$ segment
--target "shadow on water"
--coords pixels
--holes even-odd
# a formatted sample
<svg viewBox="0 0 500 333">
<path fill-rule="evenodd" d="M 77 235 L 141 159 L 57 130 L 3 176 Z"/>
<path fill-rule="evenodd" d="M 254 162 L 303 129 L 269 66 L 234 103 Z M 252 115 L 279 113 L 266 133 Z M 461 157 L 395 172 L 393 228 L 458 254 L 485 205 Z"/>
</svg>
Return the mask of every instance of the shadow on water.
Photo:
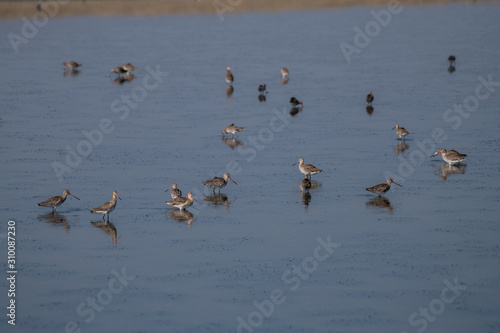
<svg viewBox="0 0 500 333">
<path fill-rule="evenodd" d="M 65 215 L 57 213 L 58 212 L 50 212 L 50 213 L 38 215 L 37 219 L 41 221 L 44 221 L 50 224 L 55 225 L 60 225 L 62 226 L 64 230 L 69 231 L 70 227 L 68 223 L 67 224 L 67 219 Z"/>
<path fill-rule="evenodd" d="M 228 197 L 226 194 L 222 193 L 213 193 L 213 194 L 206 196 L 203 200 L 211 205 L 216 206 L 224 206 L 225 209 L 228 209 L 232 201 L 229 201 Z"/>
<path fill-rule="evenodd" d="M 371 106 L 366 106 L 366 112 L 369 116 L 373 116 L 372 115 L 374 111 L 374 108 Z"/>
<path fill-rule="evenodd" d="M 409 147 L 403 139 L 402 141 L 398 142 L 397 147 L 396 145 L 395 152 L 396 156 L 408 149 Z"/>
<path fill-rule="evenodd" d="M 110 222 L 106 222 L 102 221 L 98 220 L 100 221 L 91 221 L 92 226 L 93 226 L 100 229 L 112 236 L 112 242 L 113 246 L 117 246 L 117 230 L 114 224 Z"/>
<path fill-rule="evenodd" d="M 447 163 L 444 163 L 441 167 L 437 169 L 439 171 L 436 175 L 440 177 L 442 181 L 446 180 L 449 175 L 464 174 L 465 174 L 466 169 L 467 165 L 465 164 L 457 164 L 451 165 Z"/>
<path fill-rule="evenodd" d="M 234 92 L 234 87 L 232 85 L 228 85 L 226 88 L 226 96 L 227 100 L 230 100 Z"/>
<path fill-rule="evenodd" d="M 179 223 L 182 223 L 187 222 L 188 226 L 191 227 L 194 222 L 194 216 L 190 211 L 186 210 L 183 210 L 173 209 L 167 212 L 167 219 L 172 219 Z"/>
<path fill-rule="evenodd" d="M 120 75 L 115 78 L 116 79 L 111 78 L 111 81 L 112 83 L 121 85 L 126 82 L 130 82 L 134 80 L 135 79 L 135 75 L 133 74 L 127 74 L 123 75 Z"/>
<path fill-rule="evenodd" d="M 382 196 L 378 196 L 370 199 L 366 202 L 366 206 L 368 207 L 387 208 L 385 209 L 389 212 L 392 212 L 393 208 L 390 202 L 386 197 Z"/>
<path fill-rule="evenodd" d="M 236 147 L 244 145 L 244 142 L 242 141 L 237 138 L 233 138 L 223 137 L 222 140 L 222 142 L 232 149 L 236 148 Z"/>
</svg>

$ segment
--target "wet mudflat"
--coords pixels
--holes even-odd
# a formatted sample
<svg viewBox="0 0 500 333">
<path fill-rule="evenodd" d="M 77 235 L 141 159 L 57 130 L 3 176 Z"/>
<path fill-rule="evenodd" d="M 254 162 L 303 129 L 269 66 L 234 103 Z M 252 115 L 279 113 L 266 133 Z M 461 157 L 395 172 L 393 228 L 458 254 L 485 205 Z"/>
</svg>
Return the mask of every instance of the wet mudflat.
<svg viewBox="0 0 500 333">
<path fill-rule="evenodd" d="M 80 330 L 84 332 L 252 332 L 418 332 L 491 332 L 499 330 L 499 229 L 500 171 L 498 164 L 500 85 L 498 4 L 406 7 L 346 61 L 339 45 L 343 42 L 355 47 L 356 26 L 362 29 L 374 19 L 369 8 L 265 14 L 251 13 L 219 16 L 183 16 L 53 19 L 15 53 L 6 38 L 0 45 L 2 57 L 0 135 L 2 219 L 16 221 L 18 280 L 16 328 L 2 321 L 0 326 L 10 332 L 59 332 Z M 197 200 L 185 213 L 173 210 L 163 202 L 172 198 L 164 191 L 176 182 L 185 195 L 191 191 Z M 321 169 L 308 193 L 298 191 L 303 177 L 295 163 L 300 157 Z M 469 155 L 462 165 L 450 167 L 439 157 L 428 158 L 439 146 Z M 67 189 L 82 200 L 69 197 L 55 214 L 35 204 Z M 107 224 L 89 210 L 109 200 L 114 189 L 121 197 Z M 233 180 L 217 195 L 200 183 L 229 171 Z M 390 177 L 400 184 L 380 198 L 364 190 Z M 137 67 L 132 80 L 120 80 L 108 70 L 129 61 Z M 245 128 L 236 139 L 222 138 L 220 131 L 231 123 Z M 82 62 L 80 73 L 63 73 L 62 60 Z M 1 30 L 21 33 L 22 21 L 1 21 Z M 224 78 L 226 66 L 235 67 L 232 93 L 227 88 Z M 403 143 L 391 129 L 397 122 L 411 133 Z M 305 102 L 303 110 L 291 110 L 288 102 L 292 95 Z M 290 68 L 289 82 L 282 84 L 279 70 L 283 66 Z M 374 95 L 373 110 L 367 110 L 364 99 L 370 89 Z M 455 72 L 448 72 L 448 55 L 457 56 Z M 258 85 L 266 83 L 268 93 L 259 100 Z M 1 232 L 6 241 L 6 222 Z"/>
</svg>

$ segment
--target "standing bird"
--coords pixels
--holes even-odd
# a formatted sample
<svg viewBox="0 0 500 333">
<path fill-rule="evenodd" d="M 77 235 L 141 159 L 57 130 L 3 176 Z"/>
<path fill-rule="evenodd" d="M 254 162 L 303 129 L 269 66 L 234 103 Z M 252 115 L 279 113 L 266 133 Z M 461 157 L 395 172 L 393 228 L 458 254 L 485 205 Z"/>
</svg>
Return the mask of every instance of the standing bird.
<svg viewBox="0 0 500 333">
<path fill-rule="evenodd" d="M 372 91 L 369 91 L 368 95 L 366 96 L 366 100 L 367 106 L 372 106 L 372 103 L 374 99 L 374 97 L 372 93 Z"/>
<path fill-rule="evenodd" d="M 283 77 L 287 77 L 289 75 L 289 71 L 288 68 L 284 67 L 282 67 L 280 71 L 282 76 Z"/>
<path fill-rule="evenodd" d="M 409 134 L 409 133 L 405 128 L 401 127 L 400 128 L 398 123 L 396 123 L 392 130 L 396 129 L 396 133 L 399 137 L 399 139 L 403 138 Z"/>
<path fill-rule="evenodd" d="M 70 193 L 69 190 L 64 190 L 62 196 L 56 196 L 52 197 L 49 199 L 44 201 L 37 204 L 39 206 L 48 207 L 52 207 L 52 211 L 56 213 L 56 207 L 60 206 L 66 200 L 67 196 L 68 195 L 69 195 L 79 200 L 81 200 L 80 199 Z"/>
<path fill-rule="evenodd" d="M 301 105 L 303 108 L 303 102 L 299 100 L 294 97 L 291 97 L 290 102 L 290 103 L 292 106 L 293 107 L 298 107 L 296 106 Z"/>
<path fill-rule="evenodd" d="M 112 191 L 112 200 L 109 201 L 102 205 L 97 208 L 93 208 L 90 213 L 94 213 L 103 214 L 103 221 L 105 217 L 107 214 L 107 221 L 109 221 L 109 214 L 115 209 L 117 201 L 116 198 L 122 199 L 118 196 L 116 191 Z"/>
<path fill-rule="evenodd" d="M 305 159 L 301 158 L 299 160 L 292 165 L 293 166 L 299 163 L 299 170 L 308 178 L 313 175 L 316 174 L 320 173 L 324 170 L 322 170 L 318 168 L 313 165 L 309 164 L 304 164 L 304 160 Z"/>
<path fill-rule="evenodd" d="M 306 174 L 304 177 L 304 178 L 301 183 L 299 189 L 302 191 L 306 191 L 310 189 L 312 185 L 310 180 Z"/>
<path fill-rule="evenodd" d="M 232 179 L 228 173 L 224 173 L 223 178 L 218 177 L 214 177 L 211 179 L 204 182 L 203 181 L 203 185 L 205 185 L 211 188 L 215 191 L 215 188 L 219 190 L 227 185 L 229 178 L 233 183 L 238 184 Z"/>
<path fill-rule="evenodd" d="M 80 64 L 74 61 L 70 61 L 70 62 L 63 61 L 63 66 L 67 67 L 71 70 L 76 69 L 78 67 L 82 66 L 82 64 Z"/>
<path fill-rule="evenodd" d="M 456 60 L 455 56 L 451 55 L 450 55 L 448 59 L 449 63 L 450 61 L 450 66 L 454 66 L 455 64 L 455 60 Z"/>
<path fill-rule="evenodd" d="M 130 74 L 131 71 L 136 70 L 136 67 L 129 63 L 126 63 L 128 64 L 118 66 L 118 67 L 113 68 L 109 71 L 112 73 L 116 73 L 119 75 L 126 74 Z"/>
<path fill-rule="evenodd" d="M 232 84 L 234 81 L 234 77 L 231 71 L 232 67 L 227 67 L 226 70 L 227 72 L 225 76 L 225 79 L 228 84 L 232 85 Z"/>
<path fill-rule="evenodd" d="M 195 200 L 195 199 L 191 192 L 189 192 L 187 197 L 184 197 L 180 196 L 171 201 L 168 201 L 164 203 L 170 205 L 173 207 L 181 209 L 179 210 L 184 210 L 192 205 Z"/>
<path fill-rule="evenodd" d="M 262 94 L 266 92 L 266 84 L 261 84 L 260 86 L 259 84 L 258 91 Z"/>
<path fill-rule="evenodd" d="M 403 186 L 395 182 L 390 178 L 388 178 L 386 182 L 386 183 L 379 184 L 369 188 L 366 188 L 366 190 L 379 195 L 380 196 L 388 191 L 389 191 L 390 187 L 391 187 L 391 183 L 393 183 L 397 185 L 402 187 Z"/>
<path fill-rule="evenodd" d="M 245 129 L 246 128 L 235 126 L 234 123 L 228 126 L 220 132 L 223 134 L 223 138 L 225 134 L 232 134 L 237 137 L 237 135 L 236 133 Z"/>
<path fill-rule="evenodd" d="M 178 183 L 173 183 L 173 185 L 164 192 L 166 192 L 171 189 L 172 189 L 171 193 L 171 197 L 174 199 L 176 199 L 178 197 L 182 196 L 182 193 L 180 189 L 178 189 L 177 184 Z"/>
<path fill-rule="evenodd" d="M 460 163 L 461 161 L 465 160 L 466 154 L 462 154 L 454 150 L 448 150 L 441 148 L 439 148 L 431 157 L 441 154 L 444 161 L 451 165 L 454 164 Z"/>
</svg>

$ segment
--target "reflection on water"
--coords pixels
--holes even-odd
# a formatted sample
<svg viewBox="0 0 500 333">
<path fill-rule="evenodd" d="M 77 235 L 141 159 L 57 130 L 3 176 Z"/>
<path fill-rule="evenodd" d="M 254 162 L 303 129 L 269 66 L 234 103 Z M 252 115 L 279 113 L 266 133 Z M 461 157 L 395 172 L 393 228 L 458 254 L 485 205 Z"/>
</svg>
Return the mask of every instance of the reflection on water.
<svg viewBox="0 0 500 333">
<path fill-rule="evenodd" d="M 301 181 L 299 188 L 301 191 L 301 201 L 304 205 L 305 210 L 307 211 L 308 209 L 309 203 L 310 203 L 312 199 L 312 194 L 311 196 L 310 190 L 314 190 L 322 187 L 322 183 L 317 181 L 312 180 L 308 180 L 310 181 L 310 187 L 306 188 L 303 189 L 303 186 L 306 180 L 307 179 L 305 179 Z"/>
<path fill-rule="evenodd" d="M 70 69 L 68 70 L 64 70 L 63 75 L 64 77 L 69 76 L 75 76 L 79 74 L 81 72 L 77 69 Z"/>
<path fill-rule="evenodd" d="M 377 207 L 382 208 L 386 208 L 388 212 L 390 212 L 394 209 L 393 208 L 389 200 L 385 197 L 381 196 L 377 196 L 372 198 L 366 202 L 366 206 Z"/>
<path fill-rule="evenodd" d="M 286 84 L 289 82 L 289 77 L 287 76 L 285 76 L 281 78 L 281 84 L 285 85 Z"/>
<path fill-rule="evenodd" d="M 117 246 L 117 232 L 116 228 L 113 223 L 109 222 L 99 221 L 92 221 L 91 223 L 93 226 L 98 228 L 109 234 L 112 238 L 112 242 L 113 246 Z"/>
<path fill-rule="evenodd" d="M 409 147 L 404 140 L 400 141 L 399 141 L 395 149 L 395 152 L 396 156 L 408 149 Z"/>
<path fill-rule="evenodd" d="M 186 210 L 179 210 L 175 209 L 177 210 L 171 210 L 167 212 L 167 219 L 173 219 L 180 223 L 182 223 L 187 222 L 189 227 L 191 227 L 194 221 L 194 216 L 190 211 Z"/>
<path fill-rule="evenodd" d="M 111 81 L 112 83 L 121 85 L 126 82 L 130 82 L 134 80 L 135 79 L 135 75 L 133 74 L 126 74 L 124 75 L 118 75 L 115 79 L 111 78 Z"/>
<path fill-rule="evenodd" d="M 67 219 L 65 215 L 57 213 L 58 212 L 51 212 L 46 214 L 42 214 L 37 217 L 38 220 L 47 222 L 48 223 L 55 225 L 62 225 L 63 229 L 67 231 L 69 231 L 70 227 L 68 223 L 67 224 Z"/>
<path fill-rule="evenodd" d="M 244 142 L 235 137 L 231 138 L 226 137 L 222 137 L 222 142 L 232 149 L 236 148 L 236 147 L 244 145 Z"/>
<path fill-rule="evenodd" d="M 226 88 L 226 96 L 227 100 L 230 100 L 232 95 L 233 95 L 234 91 L 234 87 L 232 85 L 228 85 Z"/>
<path fill-rule="evenodd" d="M 266 95 L 262 93 L 260 94 L 259 94 L 258 98 L 259 102 L 266 102 Z"/>
<path fill-rule="evenodd" d="M 374 108 L 371 106 L 366 106 L 366 111 L 369 116 L 373 116 L 372 115 L 374 111 Z"/>
<path fill-rule="evenodd" d="M 308 210 L 308 206 L 312 198 L 312 197 L 309 191 L 304 191 L 302 192 L 301 193 L 301 200 L 304 205 L 304 207 L 306 211 Z"/>
<path fill-rule="evenodd" d="M 226 209 L 228 209 L 230 204 L 233 202 L 229 201 L 227 195 L 223 193 L 213 193 L 213 194 L 206 196 L 205 195 L 204 201 L 209 203 L 211 205 L 217 206 L 224 205 Z"/>
<path fill-rule="evenodd" d="M 290 110 L 290 114 L 291 116 L 295 116 L 300 112 L 302 111 L 303 107 L 292 107 Z"/>
<path fill-rule="evenodd" d="M 455 66 L 451 64 L 450 64 L 448 68 L 448 72 L 451 73 L 453 73 L 455 70 Z"/>
<path fill-rule="evenodd" d="M 461 174 L 465 174 L 466 168 L 466 164 L 457 164 L 451 165 L 447 163 L 445 163 L 438 169 L 437 170 L 439 171 L 437 175 L 443 180 L 443 181 L 447 179 L 448 175 Z"/>
</svg>

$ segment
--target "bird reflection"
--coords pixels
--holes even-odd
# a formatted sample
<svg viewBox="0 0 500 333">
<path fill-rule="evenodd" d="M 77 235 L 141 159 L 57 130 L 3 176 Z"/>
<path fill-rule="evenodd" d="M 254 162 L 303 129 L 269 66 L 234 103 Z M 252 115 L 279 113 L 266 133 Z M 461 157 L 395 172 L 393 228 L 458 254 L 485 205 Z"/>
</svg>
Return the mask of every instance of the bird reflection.
<svg viewBox="0 0 500 333">
<path fill-rule="evenodd" d="M 289 112 L 290 112 L 291 117 L 292 116 L 296 116 L 298 113 L 302 112 L 303 107 L 292 107 Z"/>
<path fill-rule="evenodd" d="M 461 174 L 465 174 L 466 168 L 466 164 L 455 164 L 451 165 L 447 163 L 445 163 L 438 169 L 437 170 L 439 171 L 438 175 L 443 181 L 447 179 L 448 175 Z"/>
<path fill-rule="evenodd" d="M 111 79 L 111 82 L 117 84 L 121 85 L 126 82 L 130 82 L 135 79 L 135 75 L 133 74 L 127 74 L 123 75 L 118 75 L 115 79 Z"/>
<path fill-rule="evenodd" d="M 81 72 L 77 69 L 70 69 L 68 70 L 64 70 L 63 75 L 64 77 L 69 76 L 75 76 L 79 74 Z"/>
<path fill-rule="evenodd" d="M 408 149 L 409 147 L 406 143 L 405 141 L 399 141 L 395 149 L 396 156 Z"/>
<path fill-rule="evenodd" d="M 211 205 L 217 206 L 221 206 L 223 205 L 227 209 L 232 202 L 228 200 L 228 196 L 223 193 L 213 193 L 213 194 L 206 196 L 205 195 L 204 201 L 209 203 Z"/>
<path fill-rule="evenodd" d="M 113 247 L 117 245 L 117 232 L 116 228 L 113 223 L 105 221 L 99 220 L 97 221 L 92 221 L 91 223 L 93 226 L 98 228 L 102 230 L 112 236 Z"/>
<path fill-rule="evenodd" d="M 301 200 L 305 207 L 306 212 L 307 210 L 312 197 L 310 193 L 310 190 L 314 190 L 318 188 L 322 187 L 322 183 L 318 182 L 314 180 L 310 180 L 306 175 L 305 177 L 301 182 L 299 188 L 301 191 Z"/>
<path fill-rule="evenodd" d="M 390 202 L 386 197 L 382 196 L 378 196 L 372 198 L 366 202 L 366 206 L 378 207 L 382 208 L 386 208 L 388 212 L 390 212 L 394 209 L 393 208 Z"/>
<path fill-rule="evenodd" d="M 234 87 L 232 85 L 228 85 L 227 87 L 226 85 L 226 96 L 227 100 L 230 100 L 234 92 Z"/>
<path fill-rule="evenodd" d="M 180 223 L 182 223 L 187 222 L 189 227 L 191 227 L 194 221 L 194 216 L 190 211 L 186 210 L 171 210 L 167 212 L 167 218 L 173 219 Z"/>
<path fill-rule="evenodd" d="M 285 85 L 286 84 L 289 82 L 289 77 L 287 76 L 285 76 L 281 78 L 281 84 Z"/>
<path fill-rule="evenodd" d="M 68 223 L 67 224 L 67 219 L 65 215 L 57 213 L 58 212 L 51 212 L 46 214 L 42 214 L 38 216 L 38 220 L 45 221 L 53 225 L 62 225 L 63 229 L 67 231 L 69 231 L 70 227 Z"/>
<path fill-rule="evenodd" d="M 312 197 L 309 191 L 305 191 L 301 193 L 301 200 L 303 203 L 305 207 L 304 207 L 307 212 L 308 207 Z"/>
<path fill-rule="evenodd" d="M 373 116 L 372 115 L 374 111 L 374 108 L 371 106 L 366 106 L 366 111 L 369 116 Z"/>
<path fill-rule="evenodd" d="M 236 148 L 236 147 L 244 145 L 244 142 L 235 137 L 230 137 L 232 138 L 226 137 L 222 137 L 222 142 L 232 149 Z"/>
<path fill-rule="evenodd" d="M 266 102 L 266 95 L 262 93 L 260 94 L 259 94 L 258 98 L 259 102 Z"/>
</svg>

